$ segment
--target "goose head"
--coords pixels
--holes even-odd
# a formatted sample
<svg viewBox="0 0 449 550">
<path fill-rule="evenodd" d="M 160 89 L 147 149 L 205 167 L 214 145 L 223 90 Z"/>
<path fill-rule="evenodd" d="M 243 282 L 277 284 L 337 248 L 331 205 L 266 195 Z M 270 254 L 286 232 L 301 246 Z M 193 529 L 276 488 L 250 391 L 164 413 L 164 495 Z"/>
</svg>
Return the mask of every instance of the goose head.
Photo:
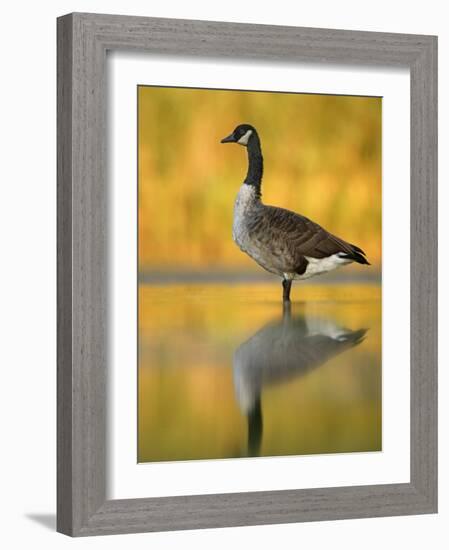
<svg viewBox="0 0 449 550">
<path fill-rule="evenodd" d="M 252 139 L 256 138 L 257 134 L 256 129 L 252 126 L 248 124 L 239 124 L 230 135 L 222 139 L 220 143 L 236 143 L 246 147 L 250 141 Z"/>
</svg>

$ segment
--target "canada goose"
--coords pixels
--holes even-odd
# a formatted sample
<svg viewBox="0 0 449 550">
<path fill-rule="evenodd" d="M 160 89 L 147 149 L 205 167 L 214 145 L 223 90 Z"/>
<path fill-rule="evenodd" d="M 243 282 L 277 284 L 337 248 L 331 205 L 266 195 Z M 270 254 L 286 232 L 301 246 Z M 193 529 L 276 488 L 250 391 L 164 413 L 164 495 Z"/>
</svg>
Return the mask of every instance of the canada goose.
<svg viewBox="0 0 449 550">
<path fill-rule="evenodd" d="M 233 360 L 233 373 L 235 393 L 242 413 L 246 415 L 248 423 L 248 452 L 250 456 L 258 456 L 261 444 L 263 431 L 262 398 L 263 389 L 279 385 L 300 377 L 321 366 L 334 357 L 360 344 L 364 339 L 368 329 L 349 330 L 339 325 L 332 319 L 316 317 L 303 314 L 291 316 L 290 303 L 285 303 L 282 318 L 271 322 L 258 331 L 236 349 Z"/>
<path fill-rule="evenodd" d="M 354 262 L 370 265 L 362 249 L 333 235 L 311 220 L 303 216 L 282 208 L 264 205 L 261 200 L 261 184 L 263 172 L 263 159 L 259 135 L 255 128 L 248 124 L 239 124 L 230 135 L 222 139 L 220 143 L 237 143 L 247 148 L 248 154 L 248 172 L 235 201 L 233 227 L 233 239 L 240 248 L 266 270 L 282 277 L 283 291 L 283 301 L 289 301 L 291 286 L 294 279 L 305 279 L 328 272 L 340 266 Z"/>
</svg>

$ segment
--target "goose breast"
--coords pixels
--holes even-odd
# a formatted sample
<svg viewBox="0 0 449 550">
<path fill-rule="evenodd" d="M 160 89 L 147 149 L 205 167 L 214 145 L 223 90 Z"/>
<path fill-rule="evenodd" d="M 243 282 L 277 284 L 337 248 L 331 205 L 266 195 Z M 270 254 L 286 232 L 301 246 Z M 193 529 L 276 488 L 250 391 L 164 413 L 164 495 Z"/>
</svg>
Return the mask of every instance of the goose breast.
<svg viewBox="0 0 449 550">
<path fill-rule="evenodd" d="M 234 208 L 233 239 L 240 249 L 247 254 L 266 270 L 282 277 L 286 266 L 294 263 L 292 257 L 290 262 L 286 261 L 288 254 L 288 248 L 285 242 L 277 238 L 270 228 L 269 220 L 266 215 L 266 206 L 261 203 L 253 186 L 243 184 L 237 196 Z"/>
</svg>

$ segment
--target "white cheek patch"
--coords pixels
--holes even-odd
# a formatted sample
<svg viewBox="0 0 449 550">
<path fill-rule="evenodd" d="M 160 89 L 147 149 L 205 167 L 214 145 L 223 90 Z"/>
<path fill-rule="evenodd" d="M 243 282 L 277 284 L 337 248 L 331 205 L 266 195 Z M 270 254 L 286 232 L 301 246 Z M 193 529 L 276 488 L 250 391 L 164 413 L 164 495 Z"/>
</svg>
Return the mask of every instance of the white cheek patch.
<svg viewBox="0 0 449 550">
<path fill-rule="evenodd" d="M 248 143 L 248 141 L 253 132 L 251 131 L 253 130 L 249 130 L 236 142 L 242 145 L 247 145 Z"/>
</svg>

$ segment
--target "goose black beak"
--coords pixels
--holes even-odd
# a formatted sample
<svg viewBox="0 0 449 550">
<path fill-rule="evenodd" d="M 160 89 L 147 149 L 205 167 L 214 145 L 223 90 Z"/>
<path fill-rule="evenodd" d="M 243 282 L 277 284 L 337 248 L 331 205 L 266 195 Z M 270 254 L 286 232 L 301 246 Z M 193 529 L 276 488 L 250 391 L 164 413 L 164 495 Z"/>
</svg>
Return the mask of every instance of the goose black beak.
<svg viewBox="0 0 449 550">
<path fill-rule="evenodd" d="M 231 143 L 236 142 L 236 140 L 233 134 L 230 134 L 230 135 L 222 139 L 220 143 Z"/>
</svg>

